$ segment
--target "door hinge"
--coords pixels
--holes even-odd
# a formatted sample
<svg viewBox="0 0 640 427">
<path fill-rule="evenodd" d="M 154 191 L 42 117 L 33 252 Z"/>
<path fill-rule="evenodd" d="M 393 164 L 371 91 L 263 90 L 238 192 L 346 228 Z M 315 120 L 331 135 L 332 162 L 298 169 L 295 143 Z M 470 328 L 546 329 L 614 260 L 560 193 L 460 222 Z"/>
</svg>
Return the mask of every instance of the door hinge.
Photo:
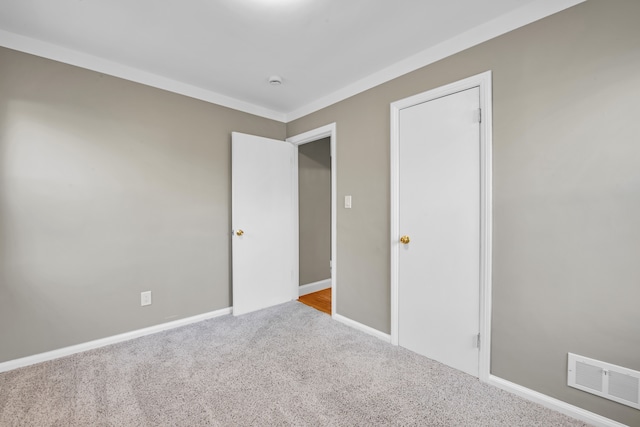
<svg viewBox="0 0 640 427">
<path fill-rule="evenodd" d="M 481 337 L 480 333 L 478 333 L 476 339 L 476 346 L 479 350 L 481 347 Z"/>
<path fill-rule="evenodd" d="M 482 109 L 480 108 L 478 108 L 476 114 L 476 118 L 478 123 L 482 123 Z"/>
</svg>

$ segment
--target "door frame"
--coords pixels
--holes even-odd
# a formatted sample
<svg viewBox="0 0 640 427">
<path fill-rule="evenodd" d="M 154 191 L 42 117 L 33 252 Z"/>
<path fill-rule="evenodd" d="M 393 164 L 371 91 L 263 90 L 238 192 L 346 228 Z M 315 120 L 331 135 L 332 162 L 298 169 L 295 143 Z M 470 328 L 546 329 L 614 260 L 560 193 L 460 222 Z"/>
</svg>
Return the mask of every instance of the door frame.
<svg viewBox="0 0 640 427">
<path fill-rule="evenodd" d="M 390 155 L 391 161 L 391 210 L 390 215 L 391 227 L 391 342 L 395 345 L 399 345 L 399 258 L 400 244 L 398 240 L 400 235 L 399 224 L 400 209 L 399 196 L 400 190 L 399 173 L 400 127 L 399 118 L 400 110 L 475 87 L 479 87 L 481 115 L 480 132 L 480 291 L 480 315 L 479 324 L 480 328 L 479 375 L 480 380 L 485 382 L 489 380 L 490 372 L 491 325 L 492 261 L 492 85 L 492 74 L 490 70 L 441 87 L 440 87 L 391 103 L 390 117 L 391 121 Z"/>
<path fill-rule="evenodd" d="M 336 122 L 287 138 L 286 141 L 297 147 L 304 144 L 310 143 L 330 136 L 331 176 L 331 282 L 332 296 L 331 301 L 332 317 L 336 316 L 337 296 L 337 282 L 336 278 L 337 272 L 337 186 L 336 174 L 337 170 L 336 145 L 337 143 Z M 299 295 L 299 207 L 298 182 L 298 150 L 296 149 L 294 153 L 294 160 L 293 164 L 294 176 L 293 196 L 294 216 L 294 272 L 294 281 L 295 289 L 292 291 L 296 300 Z"/>
</svg>

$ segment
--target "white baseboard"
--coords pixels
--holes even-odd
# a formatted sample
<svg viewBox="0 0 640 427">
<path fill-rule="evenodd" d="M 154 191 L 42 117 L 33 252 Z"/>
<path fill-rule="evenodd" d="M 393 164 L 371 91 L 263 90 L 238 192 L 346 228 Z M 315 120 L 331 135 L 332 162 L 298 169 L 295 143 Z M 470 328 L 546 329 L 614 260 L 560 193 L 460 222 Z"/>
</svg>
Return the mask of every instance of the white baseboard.
<svg viewBox="0 0 640 427">
<path fill-rule="evenodd" d="M 556 411 L 598 427 L 629 427 L 618 422 L 554 398 L 511 382 L 490 374 L 487 383 L 491 385 L 512 393 L 524 398 Z"/>
<path fill-rule="evenodd" d="M 229 307 L 211 312 L 173 321 L 104 338 L 51 351 L 9 361 L 0 363 L 0 373 L 27 366 L 47 361 L 98 348 L 122 342 L 152 334 L 221 316 L 231 314 L 233 308 Z"/>
<path fill-rule="evenodd" d="M 0 373 L 27 366 L 118 343 L 214 318 L 232 313 L 232 307 L 226 308 L 133 331 L 55 350 L 35 355 L 0 363 Z M 598 427 L 628 427 L 621 423 L 602 416 L 522 386 L 490 374 L 486 383 L 512 393 L 551 409 Z M 346 325 L 376 337 L 386 342 L 391 343 L 391 336 L 368 326 L 338 314 L 333 314 L 332 318 Z M 309 284 L 315 285 L 325 281 Z M 328 280 L 330 286 L 332 281 Z"/>
<path fill-rule="evenodd" d="M 323 290 L 332 287 L 331 278 L 311 283 L 299 286 L 299 296 L 302 296 L 311 293 Z"/>
<path fill-rule="evenodd" d="M 380 331 L 348 318 L 338 314 L 333 314 L 332 317 L 335 320 L 353 328 L 374 336 L 388 343 L 391 343 L 391 336 Z"/>
</svg>

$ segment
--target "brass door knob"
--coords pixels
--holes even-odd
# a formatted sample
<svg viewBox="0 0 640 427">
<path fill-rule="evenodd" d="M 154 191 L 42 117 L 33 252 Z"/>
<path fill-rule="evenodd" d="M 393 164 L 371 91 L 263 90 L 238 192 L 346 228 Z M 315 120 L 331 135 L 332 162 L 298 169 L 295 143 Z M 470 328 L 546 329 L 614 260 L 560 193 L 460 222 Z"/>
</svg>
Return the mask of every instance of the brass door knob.
<svg viewBox="0 0 640 427">
<path fill-rule="evenodd" d="M 403 244 L 407 244 L 411 241 L 410 240 L 409 236 L 405 235 L 400 238 L 400 242 Z"/>
<path fill-rule="evenodd" d="M 242 236 L 244 233 L 244 231 L 240 229 L 236 231 L 236 235 L 238 236 Z"/>
</svg>

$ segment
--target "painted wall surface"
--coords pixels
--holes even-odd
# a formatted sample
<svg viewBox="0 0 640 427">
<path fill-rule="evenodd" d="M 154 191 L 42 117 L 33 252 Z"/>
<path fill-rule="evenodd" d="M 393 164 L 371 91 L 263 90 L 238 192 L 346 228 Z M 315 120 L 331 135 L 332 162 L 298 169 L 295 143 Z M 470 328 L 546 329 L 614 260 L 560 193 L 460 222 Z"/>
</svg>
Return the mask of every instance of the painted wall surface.
<svg viewBox="0 0 640 427">
<path fill-rule="evenodd" d="M 385 332 L 390 331 L 389 140 L 389 103 L 484 71 L 493 70 L 494 185 L 492 374 L 629 425 L 640 425 L 640 411 L 565 386 L 568 351 L 640 371 L 640 261 L 640 121 L 637 116 L 640 93 L 640 2 L 633 0 L 592 0 L 477 46 L 297 120 L 286 126 L 290 136 L 330 123 L 337 122 L 338 201 L 347 194 L 353 194 L 353 209 L 338 208 L 337 313 Z"/>
<path fill-rule="evenodd" d="M 299 267 L 300 285 L 317 282 L 331 278 L 330 260 L 331 256 L 331 172 L 330 137 L 298 146 L 299 220 Z"/>
<path fill-rule="evenodd" d="M 286 133 L 284 124 L 101 74 L 2 48 L 0 58 L 0 362 L 125 332 L 230 306 L 230 132 L 236 131 L 283 139 Z M 140 307 L 140 291 L 152 290 L 153 305 Z"/>
<path fill-rule="evenodd" d="M 353 209 L 338 208 L 338 313 L 387 333 L 390 327 L 389 270 L 389 103 L 490 69 L 494 74 L 494 245 L 492 374 L 630 425 L 640 425 L 640 411 L 566 387 L 566 357 L 567 351 L 640 370 L 640 262 L 640 121 L 637 116 L 640 93 L 640 3 L 635 0 L 592 0 L 406 75 L 288 124 L 285 133 L 290 136 L 336 121 L 337 125 L 338 200 L 353 194 Z M 97 73 L 0 48 L 0 362 L 229 306 L 230 131 L 236 131 L 283 139 L 286 125 Z M 153 305 L 141 309 L 138 296 L 142 290 L 153 290 Z"/>
</svg>

